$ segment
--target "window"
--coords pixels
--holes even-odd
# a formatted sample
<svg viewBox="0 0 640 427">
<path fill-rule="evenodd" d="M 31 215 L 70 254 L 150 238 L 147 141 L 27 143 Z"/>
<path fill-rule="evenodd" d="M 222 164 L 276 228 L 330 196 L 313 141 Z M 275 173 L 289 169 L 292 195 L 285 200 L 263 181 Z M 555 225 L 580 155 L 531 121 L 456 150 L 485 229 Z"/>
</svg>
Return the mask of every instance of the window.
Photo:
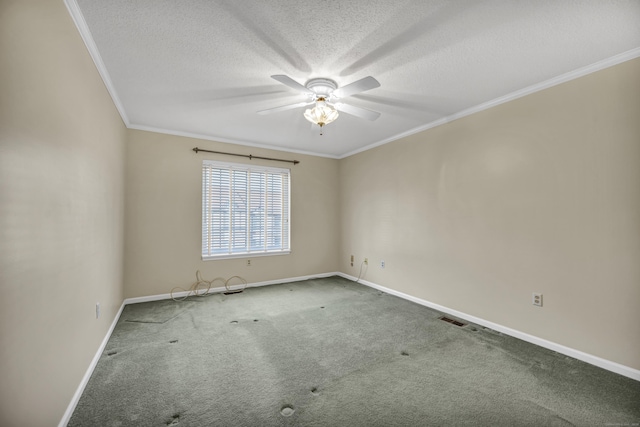
<svg viewBox="0 0 640 427">
<path fill-rule="evenodd" d="M 202 256 L 204 260 L 247 256 L 288 254 L 290 250 L 290 230 L 289 217 L 290 195 L 290 171 L 286 169 L 253 166 L 204 160 L 202 172 Z"/>
</svg>

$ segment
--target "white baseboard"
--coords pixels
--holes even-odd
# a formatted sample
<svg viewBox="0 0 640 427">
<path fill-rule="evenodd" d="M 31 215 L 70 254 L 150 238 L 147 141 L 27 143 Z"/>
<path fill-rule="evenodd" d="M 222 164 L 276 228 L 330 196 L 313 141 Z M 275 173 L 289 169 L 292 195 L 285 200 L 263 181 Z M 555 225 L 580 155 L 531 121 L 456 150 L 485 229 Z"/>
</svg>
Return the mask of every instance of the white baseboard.
<svg viewBox="0 0 640 427">
<path fill-rule="evenodd" d="M 115 316 L 113 321 L 91 362 L 87 370 L 71 400 L 58 426 L 59 427 L 66 427 L 81 397 L 88 382 L 91 377 L 96 366 L 107 344 L 124 308 L 125 304 L 123 302 Z"/>
<path fill-rule="evenodd" d="M 457 317 L 551 350 L 636 380 L 640 382 L 640 370 L 629 367 L 555 343 L 464 313 L 364 280 L 360 279 L 358 283 L 380 290 L 384 292 Z M 129 298 L 125 299 L 121 306 L 85 374 L 60 422 L 58 427 L 66 427 L 87 384 L 97 364 L 126 305 L 138 303 L 170 299 L 172 294 L 161 294 L 152 296 Z M 300 281 L 317 278 L 323 278 L 336 275 L 354 281 L 358 278 L 339 272 L 331 272 L 312 275 L 258 282 L 247 284 L 247 288 Z M 209 293 L 217 293 L 227 291 L 225 287 L 210 288 Z M 174 293 L 175 298 L 185 296 L 188 292 Z M 242 284 L 229 287 L 233 290 L 242 288 Z"/>
<path fill-rule="evenodd" d="M 286 283 L 300 281 L 317 278 L 323 278 L 341 274 L 336 272 L 332 272 L 330 273 L 322 273 L 313 275 L 303 276 L 251 283 L 247 283 L 246 288 L 266 286 L 276 284 Z M 125 299 L 124 305 L 146 302 L 171 299 L 171 293 L 161 294 L 149 296 L 129 298 Z M 218 287 L 214 288 L 210 288 L 208 293 L 220 293 L 228 290 L 224 287 Z M 187 296 L 189 291 L 174 292 L 172 297 L 179 298 Z M 230 290 L 235 290 L 242 289 L 244 285 L 238 284 L 229 287 Z"/>
<path fill-rule="evenodd" d="M 640 382 L 640 370 L 636 369 L 577 350 L 495 323 L 443 306 L 361 279 L 357 282 L 384 292 L 451 315 L 488 328 L 556 352 L 585 362 L 635 380 Z M 336 274 L 350 280 L 356 281 L 357 278 L 340 272 Z"/>
<path fill-rule="evenodd" d="M 63 416 L 57 427 L 66 427 L 101 356 L 126 305 L 138 303 L 170 299 L 171 293 L 143 297 L 127 298 L 123 302 L 103 340 L 89 366 Z M 246 284 L 247 288 L 300 281 L 317 278 L 323 278 L 341 274 L 335 272 L 303 276 L 251 283 Z M 224 287 L 211 288 L 208 293 L 219 293 L 228 290 Z M 187 295 L 188 291 L 174 293 L 174 297 L 182 297 Z M 244 285 L 234 285 L 229 288 L 233 290 L 241 289 Z"/>
</svg>

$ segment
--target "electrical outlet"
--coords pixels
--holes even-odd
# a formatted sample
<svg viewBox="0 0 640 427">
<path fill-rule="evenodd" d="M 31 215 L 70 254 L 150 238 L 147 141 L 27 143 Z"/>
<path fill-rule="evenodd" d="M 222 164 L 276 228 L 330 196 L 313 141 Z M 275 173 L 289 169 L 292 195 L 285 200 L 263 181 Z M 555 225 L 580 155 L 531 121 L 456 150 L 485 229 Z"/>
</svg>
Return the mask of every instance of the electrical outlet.
<svg viewBox="0 0 640 427">
<path fill-rule="evenodd" d="M 95 308 L 96 319 L 99 319 L 100 317 L 100 304 L 101 303 L 97 302 Z"/>
<path fill-rule="evenodd" d="M 386 261 L 382 260 L 380 262 L 380 267 L 384 269 L 385 267 L 385 262 Z"/>
<path fill-rule="evenodd" d="M 364 258 L 364 264 L 367 265 L 368 265 L 368 258 Z"/>
<path fill-rule="evenodd" d="M 542 307 L 543 305 L 543 295 L 540 293 L 533 293 L 532 296 L 532 304 L 536 306 Z"/>
<path fill-rule="evenodd" d="M 251 260 L 249 259 L 246 260 L 246 265 L 249 266 L 251 266 Z"/>
<path fill-rule="evenodd" d="M 353 268 L 354 262 L 354 255 L 351 255 L 350 258 L 350 264 Z"/>
</svg>

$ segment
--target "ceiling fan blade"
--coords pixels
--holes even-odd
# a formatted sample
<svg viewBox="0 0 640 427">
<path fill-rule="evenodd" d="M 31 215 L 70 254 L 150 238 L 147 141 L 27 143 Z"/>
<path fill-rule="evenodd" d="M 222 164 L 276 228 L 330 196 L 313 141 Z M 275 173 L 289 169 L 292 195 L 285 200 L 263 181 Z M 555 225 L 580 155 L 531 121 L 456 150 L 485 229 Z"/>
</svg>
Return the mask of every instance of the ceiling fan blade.
<svg viewBox="0 0 640 427">
<path fill-rule="evenodd" d="M 337 110 L 354 116 L 372 121 L 374 121 L 382 114 L 375 111 L 362 108 L 342 103 L 337 103 L 333 105 Z"/>
<path fill-rule="evenodd" d="M 289 77 L 285 75 L 273 75 L 270 77 L 287 86 L 303 93 L 311 95 L 314 93 L 310 90 Z"/>
<path fill-rule="evenodd" d="M 310 102 L 307 101 L 294 104 L 286 105 L 259 111 L 256 113 L 263 115 L 287 110 L 301 107 L 313 104 L 315 102 L 313 101 Z"/>
<path fill-rule="evenodd" d="M 339 98 L 343 98 L 375 88 L 380 87 L 380 83 L 374 78 L 369 76 L 342 87 L 334 90 L 332 94 Z"/>
</svg>

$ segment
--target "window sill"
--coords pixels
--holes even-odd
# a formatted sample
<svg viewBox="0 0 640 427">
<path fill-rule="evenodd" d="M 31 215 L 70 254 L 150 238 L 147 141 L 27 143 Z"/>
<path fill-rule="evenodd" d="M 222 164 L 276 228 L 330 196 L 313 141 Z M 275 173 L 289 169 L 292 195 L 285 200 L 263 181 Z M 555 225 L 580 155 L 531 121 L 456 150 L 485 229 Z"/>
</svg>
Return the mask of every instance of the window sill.
<svg viewBox="0 0 640 427">
<path fill-rule="evenodd" d="M 263 257 L 268 256 L 273 256 L 288 255 L 291 253 L 289 249 L 288 251 L 277 251 L 255 252 L 247 252 L 235 254 L 229 254 L 210 256 L 203 256 L 201 259 L 204 261 L 211 261 L 228 259 L 247 258 Z"/>
</svg>

